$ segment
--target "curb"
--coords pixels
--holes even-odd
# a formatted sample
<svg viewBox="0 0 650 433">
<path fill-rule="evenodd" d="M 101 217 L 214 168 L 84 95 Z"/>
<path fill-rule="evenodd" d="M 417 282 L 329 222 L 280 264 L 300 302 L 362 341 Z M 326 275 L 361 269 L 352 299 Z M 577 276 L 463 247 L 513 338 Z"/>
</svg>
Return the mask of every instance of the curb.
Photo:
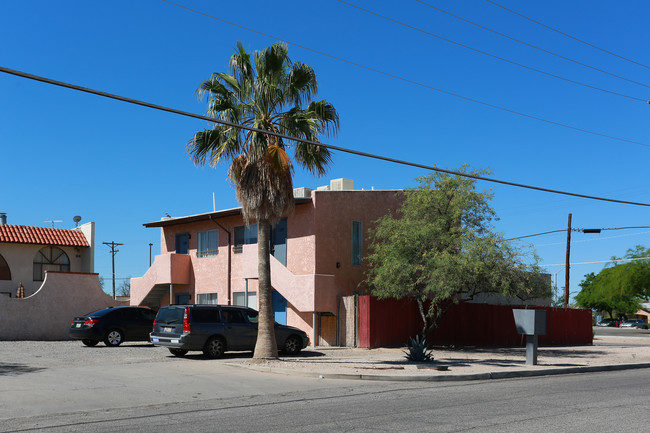
<svg viewBox="0 0 650 433">
<path fill-rule="evenodd" d="M 233 367 L 243 368 L 255 371 L 296 376 L 311 377 L 322 379 L 366 380 L 377 381 L 399 381 L 442 382 L 519 378 L 534 377 L 568 374 L 588 373 L 627 370 L 633 369 L 650 368 L 650 363 L 641 363 L 594 366 L 564 367 L 535 370 L 517 370 L 498 372 L 470 373 L 463 373 L 448 375 L 416 376 L 410 375 L 375 375 L 340 373 L 321 373 L 310 371 L 300 371 L 280 368 L 256 366 L 233 363 L 224 363 Z"/>
</svg>

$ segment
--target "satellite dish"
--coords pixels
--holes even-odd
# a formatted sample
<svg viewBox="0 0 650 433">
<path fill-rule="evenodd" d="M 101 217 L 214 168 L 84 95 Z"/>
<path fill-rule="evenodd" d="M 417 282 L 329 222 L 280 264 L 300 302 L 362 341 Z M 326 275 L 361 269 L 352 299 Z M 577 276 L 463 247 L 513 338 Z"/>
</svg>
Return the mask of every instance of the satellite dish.
<svg viewBox="0 0 650 433">
<path fill-rule="evenodd" d="M 78 224 L 81 220 L 82 219 L 80 215 L 79 217 L 78 215 L 73 217 L 73 221 L 75 222 L 76 226 L 78 226 Z"/>
</svg>

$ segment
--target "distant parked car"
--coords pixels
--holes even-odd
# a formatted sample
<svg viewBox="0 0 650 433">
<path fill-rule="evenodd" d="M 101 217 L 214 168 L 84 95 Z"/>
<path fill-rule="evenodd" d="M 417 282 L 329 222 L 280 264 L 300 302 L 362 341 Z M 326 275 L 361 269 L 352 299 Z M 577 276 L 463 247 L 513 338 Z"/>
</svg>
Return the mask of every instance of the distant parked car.
<svg viewBox="0 0 650 433">
<path fill-rule="evenodd" d="M 618 326 L 620 321 L 617 319 L 612 318 L 608 318 L 606 319 L 602 319 L 599 323 L 598 321 L 597 326 L 606 327 L 616 327 Z"/>
<path fill-rule="evenodd" d="M 250 308 L 233 306 L 207 305 L 175 305 L 161 308 L 156 317 L 153 330 L 150 335 L 150 341 L 156 346 L 167 347 L 174 356 L 183 356 L 190 351 L 202 351 L 206 357 L 215 359 L 220 357 L 227 351 L 253 351 L 257 340 L 258 325 L 257 327 L 258 312 Z M 279 350 L 290 355 L 297 354 L 310 343 L 306 333 L 298 328 L 282 325 L 275 323 L 275 336 Z"/>
<path fill-rule="evenodd" d="M 73 319 L 69 332 L 69 336 L 74 339 L 81 340 L 85 346 L 96 346 L 101 340 L 108 346 L 118 346 L 125 341 L 149 341 L 149 334 L 152 329 L 156 312 L 148 308 L 141 307 L 119 306 L 102 309 Z"/>
<path fill-rule="evenodd" d="M 624 321 L 621 325 L 620 324 L 621 328 L 640 328 L 644 326 L 645 322 L 641 319 L 631 319 Z"/>
</svg>

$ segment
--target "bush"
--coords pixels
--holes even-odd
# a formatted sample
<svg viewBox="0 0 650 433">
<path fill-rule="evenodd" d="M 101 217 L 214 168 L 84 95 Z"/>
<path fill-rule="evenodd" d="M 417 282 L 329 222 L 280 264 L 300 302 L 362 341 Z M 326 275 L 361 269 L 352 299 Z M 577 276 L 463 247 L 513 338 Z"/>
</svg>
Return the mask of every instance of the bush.
<svg viewBox="0 0 650 433">
<path fill-rule="evenodd" d="M 429 362 L 433 361 L 432 351 L 428 349 L 426 344 L 426 340 L 424 337 L 421 341 L 418 335 L 416 337 L 410 339 L 410 344 L 406 344 L 409 350 L 407 353 L 405 350 L 405 358 L 410 361 L 415 362 Z"/>
</svg>

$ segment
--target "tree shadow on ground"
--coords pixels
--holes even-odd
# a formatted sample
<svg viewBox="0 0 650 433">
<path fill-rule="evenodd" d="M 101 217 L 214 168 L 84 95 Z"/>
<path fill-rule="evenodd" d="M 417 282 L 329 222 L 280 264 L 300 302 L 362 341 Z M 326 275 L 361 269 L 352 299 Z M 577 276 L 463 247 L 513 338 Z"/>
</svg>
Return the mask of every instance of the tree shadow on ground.
<svg viewBox="0 0 650 433">
<path fill-rule="evenodd" d="M 0 363 L 0 376 L 13 376 L 37 372 L 46 369 L 39 367 L 32 367 L 25 364 Z"/>
</svg>

